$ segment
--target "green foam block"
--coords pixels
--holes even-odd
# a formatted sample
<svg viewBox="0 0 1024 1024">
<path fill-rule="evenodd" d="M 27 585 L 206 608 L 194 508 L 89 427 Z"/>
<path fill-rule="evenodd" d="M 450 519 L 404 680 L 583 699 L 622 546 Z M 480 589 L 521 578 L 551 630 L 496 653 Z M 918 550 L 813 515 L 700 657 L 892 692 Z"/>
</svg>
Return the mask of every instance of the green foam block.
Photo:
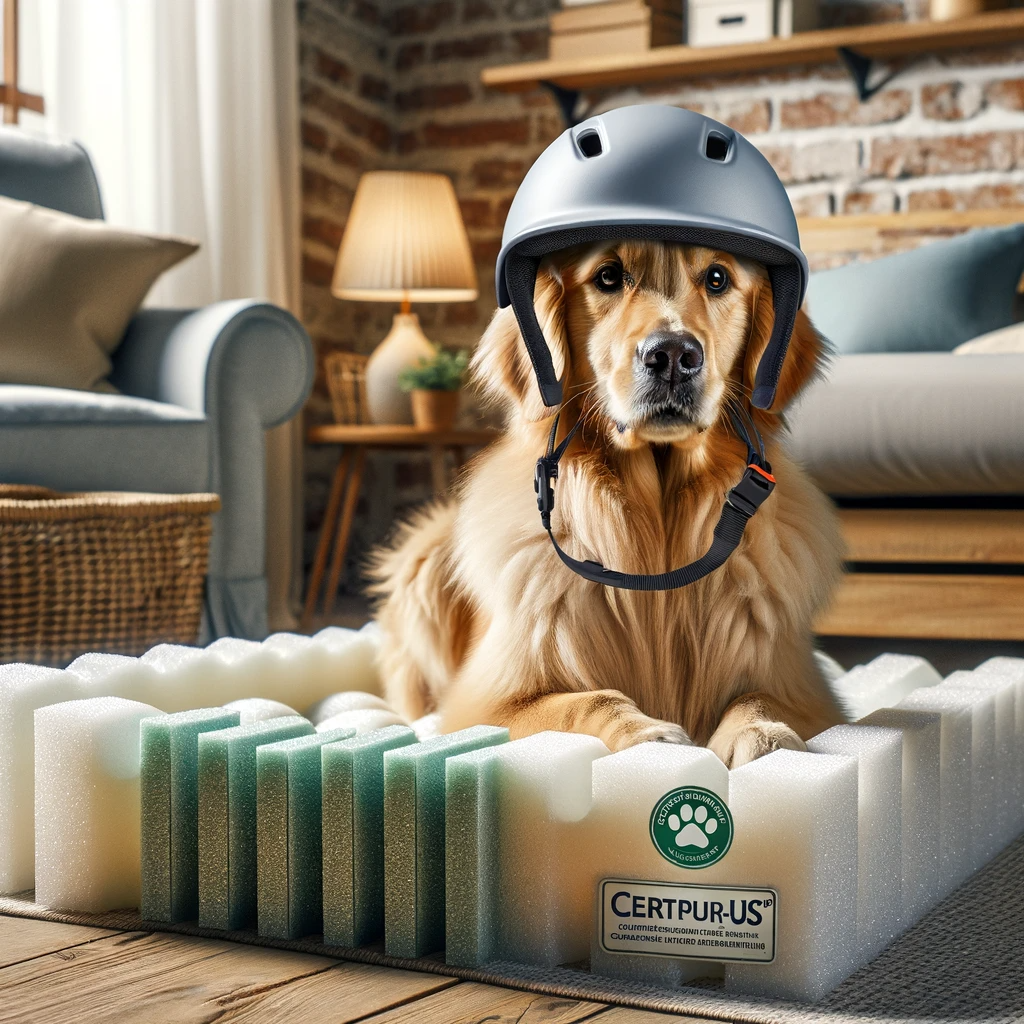
<svg viewBox="0 0 1024 1024">
<path fill-rule="evenodd" d="M 314 733 L 313 725 L 303 718 L 289 716 L 199 735 L 199 924 L 203 927 L 230 930 L 251 927 L 257 923 L 256 777 L 257 748 L 262 745 Z"/>
<path fill-rule="evenodd" d="M 496 926 L 493 911 L 497 895 L 499 861 L 498 840 L 498 796 L 499 758 L 494 748 L 483 748 L 450 758 L 445 762 L 446 788 L 445 829 L 446 837 L 446 928 L 445 959 L 448 964 L 459 966 L 479 966 L 495 958 Z"/>
<path fill-rule="evenodd" d="M 385 947 L 387 954 L 411 958 L 423 956 L 443 948 L 445 941 L 445 761 L 451 756 L 508 741 L 508 729 L 489 726 L 478 726 L 384 754 L 385 814 Z"/>
<path fill-rule="evenodd" d="M 415 732 L 405 726 L 389 726 L 322 748 L 323 796 L 323 921 L 324 943 L 353 948 L 381 939 L 384 931 L 384 756 L 387 751 L 417 743 Z"/>
<path fill-rule="evenodd" d="M 257 831 L 258 931 L 261 936 L 292 939 L 320 933 L 322 929 L 321 789 L 321 746 L 355 736 L 355 729 L 342 728 L 263 745 L 257 749 Z"/>
<path fill-rule="evenodd" d="M 221 708 L 207 708 L 143 719 L 140 725 L 141 857 L 141 917 L 151 921 L 174 922 L 194 920 L 198 914 L 198 738 L 201 733 L 228 728 L 239 724 L 239 713 Z"/>
</svg>

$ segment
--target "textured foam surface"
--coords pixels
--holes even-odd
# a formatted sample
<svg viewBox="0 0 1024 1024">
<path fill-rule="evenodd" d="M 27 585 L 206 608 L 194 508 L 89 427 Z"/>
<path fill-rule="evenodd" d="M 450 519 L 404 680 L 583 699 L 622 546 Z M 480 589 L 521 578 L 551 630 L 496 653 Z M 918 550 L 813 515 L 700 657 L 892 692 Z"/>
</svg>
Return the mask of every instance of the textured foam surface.
<svg viewBox="0 0 1024 1024">
<path fill-rule="evenodd" d="M 323 647 L 331 661 L 330 674 L 321 696 L 342 690 L 352 690 L 383 695 L 383 688 L 377 664 L 377 657 L 380 644 L 380 630 L 376 623 L 371 622 L 358 631 L 349 630 L 338 627 L 328 627 L 318 632 L 312 639 Z"/>
<path fill-rule="evenodd" d="M 860 725 L 840 725 L 832 728 L 808 741 L 807 748 L 813 753 L 855 757 L 858 764 L 858 823 L 857 962 L 866 963 L 888 945 L 902 929 L 903 919 L 902 887 L 902 788 L 903 732 L 897 729 Z"/>
<path fill-rule="evenodd" d="M 940 751 L 941 717 L 938 713 L 905 709 L 881 709 L 861 720 L 860 725 L 900 730 L 903 736 L 901 817 L 902 821 L 902 928 L 910 927 L 938 902 L 940 895 Z"/>
<path fill-rule="evenodd" d="M 322 747 L 323 927 L 325 943 L 351 948 L 379 940 L 384 934 L 384 753 L 417 742 L 414 733 L 405 726 L 391 726 Z"/>
<path fill-rule="evenodd" d="M 975 871 L 1003 847 L 1003 823 L 1000 819 L 1000 789 L 997 778 L 996 721 L 997 693 L 989 688 L 979 688 L 961 685 L 956 680 L 944 683 L 936 689 L 956 697 L 971 711 L 972 732 L 971 751 L 971 798 L 972 855 L 970 870 Z"/>
<path fill-rule="evenodd" d="M 499 898 L 502 908 L 497 939 L 498 958 L 527 963 L 550 965 L 586 957 L 589 950 L 588 910 L 594 898 L 584 878 L 562 867 L 579 855 L 569 823 L 578 823 L 591 811 L 593 762 L 609 753 L 603 743 L 592 736 L 547 732 L 522 739 L 502 750 L 499 785 L 500 841 Z"/>
<path fill-rule="evenodd" d="M 1017 815 L 1015 824 L 1012 825 L 1012 834 L 1019 835 L 1024 829 L 1024 659 L 1007 657 L 995 657 L 981 664 L 975 671 L 975 676 L 984 676 L 1012 682 L 1015 689 L 1015 725 L 1014 730 L 1016 751 L 1018 763 L 1017 780 L 1014 786 L 1014 795 L 1011 800 L 1011 819 L 1015 810 Z"/>
<path fill-rule="evenodd" d="M 733 846 L 722 862 L 705 871 L 728 871 L 729 884 L 773 888 L 778 892 L 776 958 L 771 964 L 727 964 L 725 971 L 726 990 L 815 1002 L 847 976 L 856 960 L 856 919 L 858 828 L 858 769 L 854 758 L 785 750 L 779 750 L 731 772 L 729 801 L 735 824 Z"/>
<path fill-rule="evenodd" d="M 257 748 L 257 852 L 258 930 L 261 935 L 279 938 L 298 938 L 322 931 L 322 874 L 321 749 L 324 744 L 347 739 L 354 735 L 352 730 L 342 729 L 265 744 Z"/>
<path fill-rule="evenodd" d="M 396 725 L 403 725 L 407 724 L 402 718 L 392 711 L 378 708 L 367 708 L 363 709 L 346 711 L 332 716 L 321 721 L 316 727 L 318 731 L 345 728 L 353 729 L 357 734 L 361 734 Z"/>
<path fill-rule="evenodd" d="M 315 726 L 336 715 L 352 711 L 374 709 L 386 711 L 392 711 L 391 707 L 380 697 L 374 694 L 358 691 L 352 691 L 332 694 L 316 703 L 308 709 L 306 716 Z"/>
<path fill-rule="evenodd" d="M 413 957 L 429 954 L 445 947 L 445 761 L 449 757 L 482 747 L 508 742 L 508 729 L 486 726 L 478 726 L 387 752 L 384 757 L 385 887 L 385 948 L 390 955 Z"/>
<path fill-rule="evenodd" d="M 973 841 L 971 827 L 971 764 L 972 716 L 970 708 L 955 694 L 931 688 L 916 691 L 900 702 L 899 708 L 940 713 L 940 870 L 936 895 L 940 900 L 964 880 L 971 871 Z"/>
<path fill-rule="evenodd" d="M 834 692 L 853 720 L 859 719 L 880 708 L 896 706 L 902 699 L 916 689 L 938 685 L 942 677 L 925 659 L 915 656 L 887 653 L 879 656 L 866 665 L 858 666 L 831 684 Z"/>
<path fill-rule="evenodd" d="M 697 870 L 682 869 L 663 859 L 649 837 L 650 817 L 657 803 L 668 791 L 692 785 L 711 791 L 729 804 L 729 774 L 720 760 L 706 748 L 647 743 L 598 759 L 593 766 L 593 805 L 582 826 L 576 848 L 590 851 L 590 860 L 585 890 L 591 915 L 599 882 L 606 877 L 657 879 L 676 882 L 716 883 L 708 874 L 714 867 Z M 609 976 L 673 987 L 698 977 L 722 976 L 722 965 L 713 961 L 605 952 L 597 936 L 598 921 L 590 924 L 592 971 Z M 574 856 L 562 869 L 570 878 L 577 869 Z M 728 863 L 728 853 L 720 864 Z"/>
<path fill-rule="evenodd" d="M 19 892 L 33 888 L 35 849 L 34 827 L 35 773 L 34 763 L 33 718 L 37 708 L 84 696 L 80 678 L 61 670 L 26 664 L 0 665 L 0 893 Z"/>
<path fill-rule="evenodd" d="M 100 653 L 88 653 L 78 657 L 66 669 L 82 678 L 84 695 L 88 697 L 114 696 L 142 702 L 163 709 L 168 702 L 169 694 L 165 692 L 164 679 L 151 665 L 137 658 L 114 654 Z"/>
<path fill-rule="evenodd" d="M 278 701 L 265 698 L 244 698 L 239 700 L 231 701 L 224 705 L 225 708 L 238 712 L 240 719 L 239 724 L 246 725 L 281 717 L 301 717 L 294 709 Z"/>
<path fill-rule="evenodd" d="M 593 903 L 593 889 L 577 831 L 592 805 L 592 763 L 609 752 L 602 742 L 590 736 L 545 732 L 485 751 L 460 756 L 446 765 L 446 786 L 452 801 L 446 808 L 447 841 L 454 854 L 446 874 L 453 889 L 447 893 L 448 962 L 471 965 L 497 959 L 550 965 L 587 956 Z"/>
<path fill-rule="evenodd" d="M 198 738 L 201 733 L 229 728 L 239 724 L 239 713 L 221 708 L 208 708 L 142 719 L 140 731 L 141 841 L 141 916 L 147 920 L 173 922 L 193 920 L 198 916 Z"/>
<path fill-rule="evenodd" d="M 35 797 L 36 843 L 35 892 L 38 903 L 58 909 L 98 912 L 140 905 L 140 721 L 159 712 L 151 706 L 113 696 L 59 703 L 35 711 Z"/>
<path fill-rule="evenodd" d="M 446 876 L 445 959 L 448 964 L 467 967 L 479 966 L 497 957 L 498 881 L 500 858 L 498 800 L 499 759 L 497 755 L 504 745 L 469 752 L 447 759 L 445 766 L 446 805 L 445 816 L 446 840 Z"/>
<path fill-rule="evenodd" d="M 257 923 L 256 779 L 257 749 L 260 745 L 312 734 L 314 729 L 306 719 L 296 717 L 274 719 L 203 734 L 199 738 L 199 922 L 201 926 L 227 930 L 251 927 Z"/>
<path fill-rule="evenodd" d="M 153 668 L 160 674 L 163 684 L 161 692 L 167 694 L 163 711 L 174 712 L 223 704 L 249 695 L 244 680 L 236 676 L 224 660 L 211 657 L 205 649 L 182 645 L 161 644 L 152 648 L 140 657 L 139 661 Z"/>
<path fill-rule="evenodd" d="M 943 688 L 976 689 L 992 695 L 994 702 L 994 784 L 997 809 L 994 843 L 995 850 L 1001 849 L 1021 831 L 1020 758 L 1017 746 L 1016 723 L 1020 681 L 1011 674 L 1003 673 L 962 671 L 953 673 L 943 684 Z"/>
</svg>

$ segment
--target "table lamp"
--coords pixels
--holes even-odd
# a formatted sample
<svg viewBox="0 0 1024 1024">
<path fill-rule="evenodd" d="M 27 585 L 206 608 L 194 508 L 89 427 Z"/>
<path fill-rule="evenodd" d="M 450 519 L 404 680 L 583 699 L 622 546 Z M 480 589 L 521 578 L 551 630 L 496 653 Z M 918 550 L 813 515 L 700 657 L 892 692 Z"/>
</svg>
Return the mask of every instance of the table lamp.
<svg viewBox="0 0 1024 1024">
<path fill-rule="evenodd" d="M 332 283 L 332 293 L 338 298 L 365 301 L 400 301 L 402 310 L 394 316 L 392 328 L 370 357 L 366 369 L 366 394 L 369 416 L 374 423 L 412 423 L 411 398 L 399 388 L 398 377 L 402 370 L 434 355 L 434 348 L 421 330 L 418 317 L 411 312 L 411 303 L 473 301 L 477 296 L 477 282 L 471 251 L 452 184 L 445 174 L 417 172 L 378 171 L 362 174 L 339 250 Z"/>
</svg>

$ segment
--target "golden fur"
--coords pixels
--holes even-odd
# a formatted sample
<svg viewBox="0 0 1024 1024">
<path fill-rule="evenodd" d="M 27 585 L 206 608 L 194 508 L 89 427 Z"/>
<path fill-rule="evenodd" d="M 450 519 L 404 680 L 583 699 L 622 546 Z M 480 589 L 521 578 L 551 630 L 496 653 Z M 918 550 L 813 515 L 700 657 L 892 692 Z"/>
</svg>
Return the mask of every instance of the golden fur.
<svg viewBox="0 0 1024 1024">
<path fill-rule="evenodd" d="M 411 720 L 438 709 L 445 732 L 480 723 L 507 725 L 514 738 L 547 729 L 593 733 L 615 750 L 650 739 L 708 744 L 730 767 L 779 747 L 793 747 L 842 718 L 813 659 L 811 624 L 840 579 L 842 551 L 833 507 L 781 448 L 782 410 L 815 373 L 823 356 L 821 339 L 800 312 L 773 410 L 753 411 L 779 484 L 747 528 L 743 543 L 722 568 L 689 587 L 667 592 L 633 592 L 602 587 L 577 576 L 560 563 L 540 523 L 532 484 L 535 461 L 545 448 L 554 410 L 544 409 L 512 311 L 495 313 L 472 364 L 478 380 L 508 411 L 508 430 L 474 460 L 451 500 L 420 512 L 376 558 L 376 590 L 385 640 L 383 665 L 388 699 Z M 561 464 L 553 526 L 567 552 L 630 573 L 659 573 L 693 561 L 707 550 L 727 492 L 743 474 L 747 452 L 730 427 L 724 404 L 730 396 L 745 404 L 774 321 L 770 287 L 762 266 L 706 248 L 648 243 L 610 243 L 558 253 L 541 267 L 534 302 L 565 391 L 560 437 L 582 416 L 584 423 Z M 657 329 L 688 332 L 704 346 L 700 391 L 683 418 L 659 419 L 637 395 L 638 347 Z M 622 271 L 622 289 L 608 295 L 595 285 L 595 274 L 610 265 Z M 705 271 L 713 263 L 727 270 L 731 284 L 720 296 L 705 288 Z"/>
</svg>

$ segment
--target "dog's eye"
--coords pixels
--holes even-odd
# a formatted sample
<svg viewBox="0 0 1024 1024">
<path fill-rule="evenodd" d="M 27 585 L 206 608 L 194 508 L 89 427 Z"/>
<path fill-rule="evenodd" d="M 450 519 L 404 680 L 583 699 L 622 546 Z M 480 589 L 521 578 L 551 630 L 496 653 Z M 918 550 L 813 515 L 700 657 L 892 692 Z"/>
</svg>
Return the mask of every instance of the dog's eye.
<svg viewBox="0 0 1024 1024">
<path fill-rule="evenodd" d="M 609 263 L 599 268 L 593 279 L 595 285 L 601 292 L 610 293 L 621 290 L 624 276 L 622 266 L 616 263 Z"/>
<path fill-rule="evenodd" d="M 704 281 L 706 290 L 712 294 L 719 294 L 725 291 L 729 284 L 729 279 L 727 271 L 721 266 L 717 264 L 713 264 L 705 271 Z"/>
</svg>

